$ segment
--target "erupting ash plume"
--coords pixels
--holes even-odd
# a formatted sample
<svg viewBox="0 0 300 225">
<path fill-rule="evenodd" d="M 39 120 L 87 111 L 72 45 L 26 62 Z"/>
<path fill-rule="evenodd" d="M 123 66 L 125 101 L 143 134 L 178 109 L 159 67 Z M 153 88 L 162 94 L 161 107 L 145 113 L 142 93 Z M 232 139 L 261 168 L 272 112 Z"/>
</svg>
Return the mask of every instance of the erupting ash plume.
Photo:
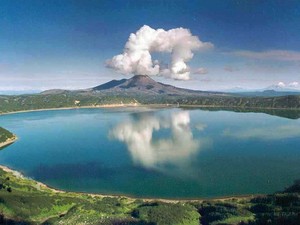
<svg viewBox="0 0 300 225">
<path fill-rule="evenodd" d="M 193 58 L 193 51 L 204 50 L 213 47 L 212 43 L 200 41 L 197 36 L 193 36 L 188 29 L 178 28 L 168 30 L 158 29 L 156 30 L 144 24 L 136 33 L 131 34 L 125 46 L 123 54 L 116 55 L 111 59 L 106 62 L 108 67 L 113 69 L 123 74 L 157 75 L 161 75 L 175 79 L 182 80 L 188 80 L 190 72 L 187 62 Z M 165 52 L 171 54 L 171 60 L 170 65 L 166 68 L 162 68 L 157 60 L 152 61 L 151 52 Z"/>
</svg>

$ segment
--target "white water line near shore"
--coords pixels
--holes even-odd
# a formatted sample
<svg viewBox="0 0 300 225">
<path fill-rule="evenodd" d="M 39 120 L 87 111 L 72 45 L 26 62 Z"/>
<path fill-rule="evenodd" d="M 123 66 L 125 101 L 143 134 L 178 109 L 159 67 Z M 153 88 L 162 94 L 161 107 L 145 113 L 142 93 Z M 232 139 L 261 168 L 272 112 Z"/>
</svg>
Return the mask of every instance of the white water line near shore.
<svg viewBox="0 0 300 225">
<path fill-rule="evenodd" d="M 3 115 L 15 114 L 22 113 L 32 112 L 49 111 L 64 110 L 81 109 L 86 109 L 103 108 L 116 108 L 131 107 L 135 107 L 144 106 L 136 103 L 133 104 L 109 104 L 93 106 L 80 106 L 70 107 L 52 108 L 37 109 L 27 110 L 23 110 L 8 112 L 0 112 L 0 116 Z"/>
</svg>

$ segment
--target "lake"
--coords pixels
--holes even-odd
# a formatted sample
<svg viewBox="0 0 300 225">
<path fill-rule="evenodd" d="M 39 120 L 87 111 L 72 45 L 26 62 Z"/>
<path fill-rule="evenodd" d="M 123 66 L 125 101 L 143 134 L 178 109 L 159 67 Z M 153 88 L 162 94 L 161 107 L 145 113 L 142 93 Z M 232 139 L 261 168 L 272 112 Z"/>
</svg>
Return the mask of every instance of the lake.
<svg viewBox="0 0 300 225">
<path fill-rule="evenodd" d="M 62 190 L 108 194 L 120 194 L 139 197 L 181 198 L 204 198 L 262 193 L 270 193 L 282 190 L 300 177 L 300 120 L 284 118 L 261 113 L 241 113 L 226 111 L 209 111 L 197 109 L 155 109 L 138 107 L 138 108 L 92 109 L 58 110 L 21 113 L 0 116 L 0 125 L 16 134 L 19 138 L 17 142 L 0 151 L 0 164 L 22 172 L 26 176 Z"/>
</svg>

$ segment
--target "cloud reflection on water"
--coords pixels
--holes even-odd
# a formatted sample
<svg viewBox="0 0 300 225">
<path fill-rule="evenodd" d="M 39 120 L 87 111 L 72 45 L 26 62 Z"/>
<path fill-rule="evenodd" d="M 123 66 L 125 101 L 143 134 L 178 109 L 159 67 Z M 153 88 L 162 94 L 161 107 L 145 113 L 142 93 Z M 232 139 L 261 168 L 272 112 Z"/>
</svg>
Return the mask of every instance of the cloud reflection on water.
<svg viewBox="0 0 300 225">
<path fill-rule="evenodd" d="M 187 164 L 193 155 L 197 153 L 200 149 L 200 141 L 194 138 L 190 126 L 190 119 L 189 112 L 185 111 L 173 113 L 170 117 L 164 117 L 153 114 L 138 114 L 138 116 L 134 117 L 130 120 L 122 123 L 113 128 L 110 132 L 110 137 L 116 139 L 125 143 L 130 153 L 134 163 L 150 169 L 163 170 L 168 166 L 177 167 L 181 167 Z M 167 128 L 170 133 L 169 137 L 164 137 L 154 138 L 154 132 L 162 131 Z"/>
<path fill-rule="evenodd" d="M 249 128 L 242 130 L 234 131 L 230 129 L 225 129 L 223 132 L 223 136 L 242 139 L 249 139 L 253 138 L 265 140 L 282 140 L 288 138 L 295 138 L 300 137 L 300 129 L 299 125 L 289 124 L 285 125 L 275 126 Z"/>
</svg>

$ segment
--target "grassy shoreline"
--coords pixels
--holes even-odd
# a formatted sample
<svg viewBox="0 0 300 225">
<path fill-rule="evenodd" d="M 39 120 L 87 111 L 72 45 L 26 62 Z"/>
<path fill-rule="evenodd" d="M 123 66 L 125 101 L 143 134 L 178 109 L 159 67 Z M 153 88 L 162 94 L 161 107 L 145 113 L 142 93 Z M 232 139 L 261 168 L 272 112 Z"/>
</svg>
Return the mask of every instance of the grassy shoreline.
<svg viewBox="0 0 300 225">
<path fill-rule="evenodd" d="M 61 191 L 49 187 L 37 181 L 26 178 L 20 173 L 5 166 L 0 166 L 0 224 L 45 224 L 49 225 L 60 224 L 89 224 L 94 225 L 98 224 L 113 225 L 151 225 L 155 224 L 160 225 L 194 225 L 198 224 L 207 225 L 247 225 L 280 224 L 298 225 L 300 205 L 300 182 L 296 183 L 284 191 L 273 194 L 256 196 L 195 200 L 185 200 L 143 199 L 117 196 L 70 192 Z"/>
<path fill-rule="evenodd" d="M 153 210 L 157 210 L 157 220 L 161 220 L 158 224 L 198 224 L 200 216 L 193 204 L 199 205 L 205 200 L 169 200 L 157 198 L 150 199 L 131 198 L 133 197 L 82 193 L 63 191 L 52 188 L 40 182 L 24 177 L 20 172 L 13 170 L 6 166 L 0 166 L 0 177 L 2 184 L 7 181 L 10 189 L 9 193 L 4 190 L 0 190 L 0 215 L 4 216 L 7 220 L 13 220 L 19 222 L 27 222 L 24 224 L 43 224 L 41 223 L 51 224 L 117 224 L 113 221 L 121 221 L 121 224 L 136 224 L 135 222 L 140 221 L 144 224 L 151 224 L 151 218 L 148 218 L 148 213 L 153 216 Z M 248 198 L 223 199 L 217 200 L 209 200 L 212 202 L 250 201 L 250 197 Z M 147 212 L 141 211 L 138 215 L 134 215 L 134 211 L 143 209 Z M 32 207 L 39 209 L 38 211 L 32 211 Z M 146 213 L 147 217 L 140 216 L 142 213 Z M 166 219 L 160 216 L 167 213 Z M 173 222 L 169 223 L 170 218 Z M 145 219 L 148 223 L 144 223 Z"/>
<path fill-rule="evenodd" d="M 146 202 L 158 201 L 163 202 L 169 203 L 188 202 L 193 202 L 214 201 L 224 201 L 232 199 L 236 199 L 243 200 L 250 199 L 255 197 L 264 196 L 264 194 L 251 194 L 237 195 L 233 195 L 216 197 L 190 198 L 179 198 L 179 199 L 152 197 L 139 197 L 123 194 L 107 194 L 95 193 L 83 192 L 69 191 L 61 190 L 38 181 L 32 179 L 27 177 L 20 172 L 9 167 L 4 165 L 0 165 L 0 169 L 4 171 L 15 175 L 21 178 L 26 180 L 30 180 L 49 190 L 54 192 L 55 193 L 66 193 L 78 195 L 86 195 L 94 197 L 102 197 L 121 198 L 125 198 L 133 200 L 142 200 Z"/>
</svg>

